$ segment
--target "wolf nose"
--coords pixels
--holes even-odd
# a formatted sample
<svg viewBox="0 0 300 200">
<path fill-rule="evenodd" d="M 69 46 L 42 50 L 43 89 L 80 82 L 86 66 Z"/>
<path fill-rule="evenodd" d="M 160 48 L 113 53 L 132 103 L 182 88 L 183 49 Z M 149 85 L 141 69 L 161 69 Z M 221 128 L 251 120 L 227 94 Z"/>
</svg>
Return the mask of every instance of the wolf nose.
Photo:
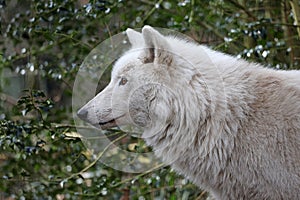
<svg viewBox="0 0 300 200">
<path fill-rule="evenodd" d="M 88 112 L 86 109 L 82 109 L 82 107 L 77 113 L 77 115 L 80 119 L 85 120 L 87 118 Z"/>
</svg>

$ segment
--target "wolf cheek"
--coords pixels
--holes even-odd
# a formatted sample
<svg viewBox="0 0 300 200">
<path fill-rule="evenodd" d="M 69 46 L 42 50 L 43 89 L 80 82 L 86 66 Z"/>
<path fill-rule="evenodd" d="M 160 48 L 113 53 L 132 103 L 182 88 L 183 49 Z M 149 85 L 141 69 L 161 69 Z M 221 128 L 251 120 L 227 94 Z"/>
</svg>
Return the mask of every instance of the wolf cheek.
<svg viewBox="0 0 300 200">
<path fill-rule="evenodd" d="M 130 96 L 128 101 L 129 107 L 129 113 L 131 120 L 134 124 L 134 125 L 138 126 L 142 128 L 149 126 L 150 122 L 149 110 L 150 100 L 150 99 L 155 97 L 152 95 L 153 91 L 152 87 L 146 84 L 134 90 Z"/>
</svg>

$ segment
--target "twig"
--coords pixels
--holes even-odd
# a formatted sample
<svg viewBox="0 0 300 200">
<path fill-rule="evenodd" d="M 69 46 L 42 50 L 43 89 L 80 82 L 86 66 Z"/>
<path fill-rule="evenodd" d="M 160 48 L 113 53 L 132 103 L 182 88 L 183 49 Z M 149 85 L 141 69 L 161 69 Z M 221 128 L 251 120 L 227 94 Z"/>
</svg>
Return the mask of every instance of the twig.
<svg viewBox="0 0 300 200">
<path fill-rule="evenodd" d="M 137 179 L 151 172 L 160 168 L 165 164 L 163 163 L 160 164 L 150 169 L 145 172 L 131 178 L 126 179 L 122 181 L 120 181 L 120 182 L 113 185 L 111 186 L 114 187 L 118 187 L 118 186 L 130 181 L 134 179 Z"/>
<path fill-rule="evenodd" d="M 237 2 L 233 0 L 227 0 L 228 2 L 232 4 L 238 8 L 239 8 L 250 17 L 254 20 L 257 20 L 255 16 L 242 5 Z"/>
<path fill-rule="evenodd" d="M 297 27 L 298 36 L 300 37 L 300 26 L 299 28 L 300 20 L 300 9 L 298 3 L 298 1 L 293 0 L 291 1 L 290 2 L 290 3 L 294 17 L 294 20 L 295 24 Z"/>
<path fill-rule="evenodd" d="M 188 22 L 190 23 L 188 24 L 192 23 L 194 15 L 194 5 L 195 1 L 193 0 L 191 2 L 191 9 Z"/>
<path fill-rule="evenodd" d="M 201 194 L 194 200 L 201 200 L 204 196 L 205 195 L 208 193 L 205 191 L 201 192 Z"/>
<path fill-rule="evenodd" d="M 109 148 L 111 145 L 127 136 L 127 134 L 125 134 L 117 138 L 104 148 L 104 150 L 98 154 L 97 158 L 87 166 L 83 169 L 80 171 L 76 173 L 74 173 L 70 176 L 66 178 L 62 179 L 64 180 L 59 180 L 60 182 L 63 181 L 65 182 L 77 176 L 81 175 L 81 174 L 89 169 L 96 164 L 99 160 Z"/>
<path fill-rule="evenodd" d="M 157 5 L 160 5 L 163 1 L 164 0 L 159 0 L 158 2 L 154 4 L 153 8 L 150 10 L 139 24 L 139 25 L 143 25 L 146 20 L 150 17 L 157 8 L 156 4 Z"/>
</svg>

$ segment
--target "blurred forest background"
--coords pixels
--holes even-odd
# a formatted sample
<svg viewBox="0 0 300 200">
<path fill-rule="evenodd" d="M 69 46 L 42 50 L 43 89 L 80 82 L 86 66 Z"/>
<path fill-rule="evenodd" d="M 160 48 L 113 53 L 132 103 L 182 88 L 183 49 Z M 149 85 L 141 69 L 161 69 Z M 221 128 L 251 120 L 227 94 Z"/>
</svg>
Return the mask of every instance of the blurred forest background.
<svg viewBox="0 0 300 200">
<path fill-rule="evenodd" d="M 76 131 L 72 113 L 72 88 L 76 74 L 81 64 L 90 51 L 102 41 L 129 28 L 140 28 L 144 25 L 167 28 L 184 33 L 200 43 L 207 45 L 216 50 L 224 52 L 255 62 L 261 63 L 268 67 L 287 70 L 300 69 L 300 12 L 298 0 L 179 0 L 130 0 L 9 0 L 0 0 L 1 27 L 0 44 L 0 200 L 22 199 L 55 200 L 72 199 L 172 199 L 206 199 L 208 195 L 167 167 L 156 168 L 141 174 L 131 174 L 115 170 L 102 164 L 90 149 L 86 148 Z M 134 151 L 145 146 L 142 142 L 130 137 L 122 144 L 125 149 Z"/>
</svg>

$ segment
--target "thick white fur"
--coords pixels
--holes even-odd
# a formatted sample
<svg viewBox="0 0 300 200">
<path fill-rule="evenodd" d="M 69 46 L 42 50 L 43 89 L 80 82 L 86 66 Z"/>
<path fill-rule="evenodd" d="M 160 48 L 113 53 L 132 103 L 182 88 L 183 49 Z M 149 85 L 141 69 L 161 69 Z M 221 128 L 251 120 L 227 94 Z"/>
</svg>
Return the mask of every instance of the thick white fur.
<svg viewBox="0 0 300 200">
<path fill-rule="evenodd" d="M 115 65 L 112 74 L 112 79 L 108 87 L 81 109 L 79 113 L 89 111 L 84 119 L 95 125 L 117 118 L 117 123 L 123 124 L 134 123 L 145 128 L 143 136 L 148 144 L 152 146 L 156 154 L 175 169 L 200 187 L 209 191 L 217 199 L 227 200 L 240 199 L 300 199 L 300 71 L 284 71 L 268 69 L 252 63 L 214 51 L 206 47 L 172 37 L 163 36 L 151 27 L 145 25 L 141 34 L 128 28 L 127 35 L 132 45 L 132 49 L 120 58 Z M 125 77 L 129 81 L 124 85 L 119 85 L 120 77 Z M 116 125 L 114 123 L 101 126 L 105 128 Z"/>
</svg>

